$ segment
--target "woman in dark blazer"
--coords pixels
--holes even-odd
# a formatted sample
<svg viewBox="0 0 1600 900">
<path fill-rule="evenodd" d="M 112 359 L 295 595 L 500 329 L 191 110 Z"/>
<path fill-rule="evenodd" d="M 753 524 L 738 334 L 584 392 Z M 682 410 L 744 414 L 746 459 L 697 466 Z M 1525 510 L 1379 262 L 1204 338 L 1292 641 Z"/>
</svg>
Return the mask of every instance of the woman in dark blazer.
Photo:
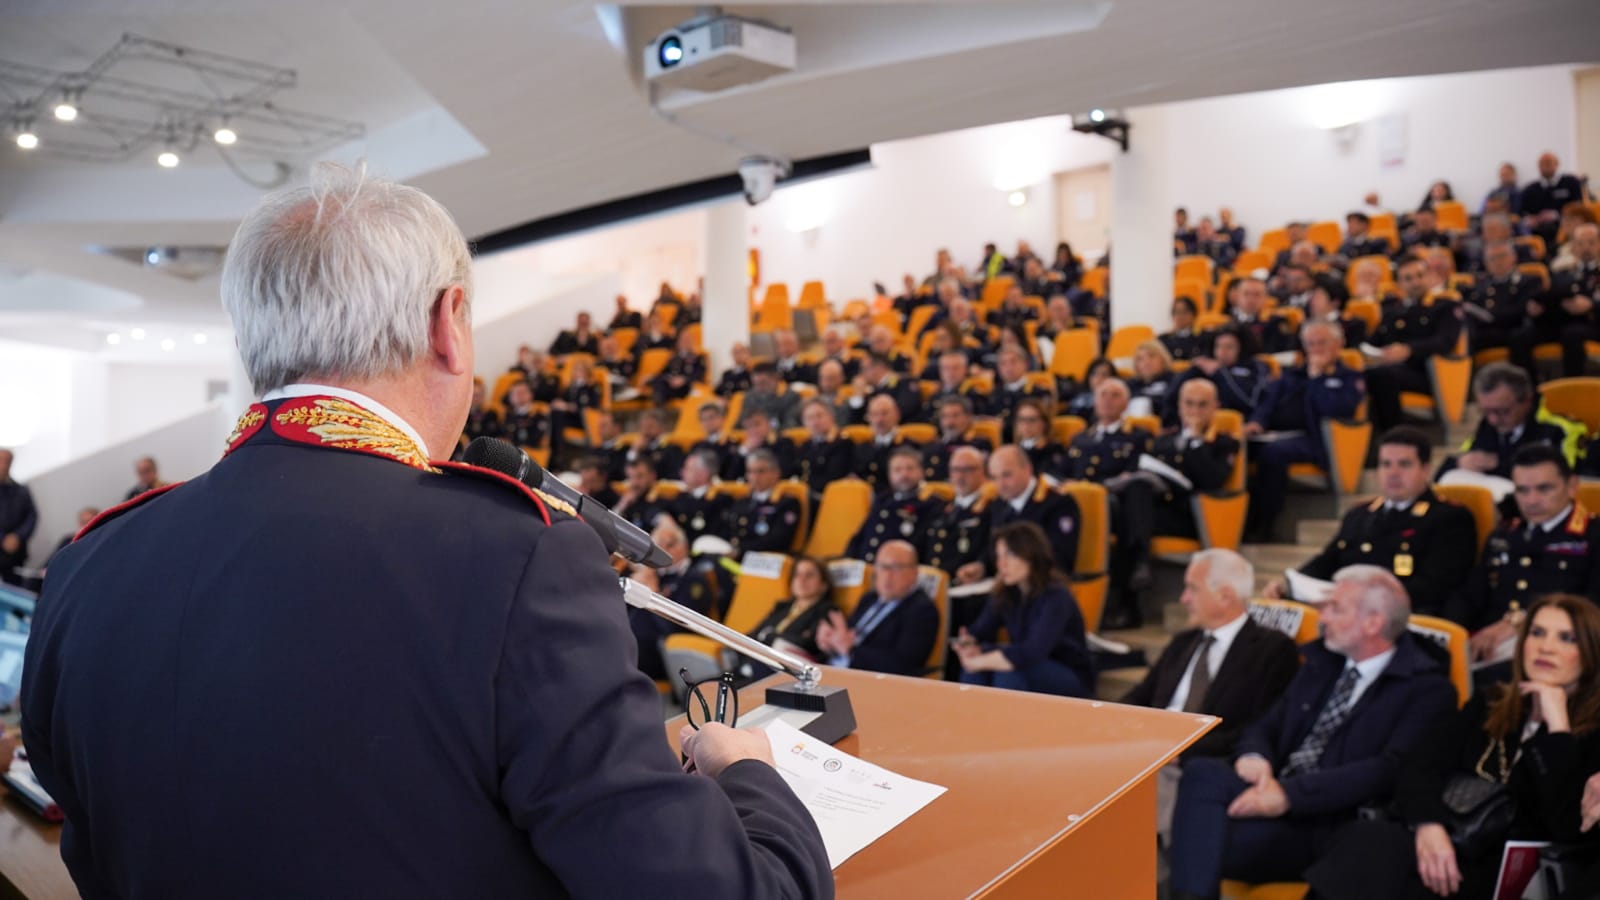
<svg viewBox="0 0 1600 900">
<path fill-rule="evenodd" d="M 1019 520 L 996 529 L 993 540 L 996 571 L 994 592 L 972 628 L 962 628 L 953 646 L 963 669 L 961 682 L 1075 697 L 1092 696 L 1094 679 L 1083 617 L 1064 578 L 1055 570 L 1049 541 L 1035 523 Z M 1009 634 L 1010 643 L 1001 647 L 994 643 L 1002 624 Z"/>
<path fill-rule="evenodd" d="M 1523 618 L 1513 662 L 1513 681 L 1495 691 L 1480 692 L 1458 713 L 1452 713 L 1431 727 L 1430 736 L 1404 764 L 1396 785 L 1395 820 L 1351 824 L 1307 876 L 1318 898 L 1491 898 L 1506 840 L 1550 841 L 1560 844 L 1594 843 L 1597 837 L 1580 833 L 1580 801 L 1587 778 L 1600 768 L 1600 609 L 1583 597 L 1557 594 L 1541 598 Z M 1448 811 L 1442 797 L 1447 778 L 1461 773 L 1507 784 L 1516 810 L 1508 833 L 1479 848 L 1457 848 L 1445 826 Z"/>
<path fill-rule="evenodd" d="M 790 586 L 790 598 L 777 603 L 767 617 L 752 630 L 749 636 L 762 643 L 816 661 L 822 660 L 825 655 L 816 644 L 816 629 L 836 607 L 832 599 L 833 585 L 826 566 L 814 557 L 800 556 L 793 565 Z M 740 674 L 751 679 L 771 674 L 773 670 L 765 664 L 746 658 L 741 666 Z"/>
</svg>

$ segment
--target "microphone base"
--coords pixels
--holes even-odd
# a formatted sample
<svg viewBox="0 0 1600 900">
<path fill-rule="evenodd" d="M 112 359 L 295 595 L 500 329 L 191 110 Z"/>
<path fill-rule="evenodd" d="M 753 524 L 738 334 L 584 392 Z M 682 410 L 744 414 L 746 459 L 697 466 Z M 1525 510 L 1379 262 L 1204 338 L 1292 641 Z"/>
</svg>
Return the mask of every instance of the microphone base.
<svg viewBox="0 0 1600 900">
<path fill-rule="evenodd" d="M 856 720 L 846 688 L 836 686 L 818 686 L 803 690 L 794 680 L 766 688 L 766 704 L 777 708 L 816 713 L 815 717 L 800 728 L 801 732 L 833 745 L 856 730 Z"/>
</svg>

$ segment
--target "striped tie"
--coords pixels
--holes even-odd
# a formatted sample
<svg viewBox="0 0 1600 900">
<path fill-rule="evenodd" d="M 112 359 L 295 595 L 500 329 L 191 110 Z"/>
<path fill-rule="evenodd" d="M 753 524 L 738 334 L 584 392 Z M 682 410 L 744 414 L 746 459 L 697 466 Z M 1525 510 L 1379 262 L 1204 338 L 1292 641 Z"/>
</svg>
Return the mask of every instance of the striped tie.
<svg viewBox="0 0 1600 900">
<path fill-rule="evenodd" d="M 1279 777 L 1284 777 L 1317 771 L 1320 760 L 1334 733 L 1348 720 L 1355 688 L 1360 679 L 1359 671 L 1353 666 L 1349 666 L 1344 671 L 1309 733 L 1295 751 L 1290 755 L 1288 764 Z"/>
</svg>

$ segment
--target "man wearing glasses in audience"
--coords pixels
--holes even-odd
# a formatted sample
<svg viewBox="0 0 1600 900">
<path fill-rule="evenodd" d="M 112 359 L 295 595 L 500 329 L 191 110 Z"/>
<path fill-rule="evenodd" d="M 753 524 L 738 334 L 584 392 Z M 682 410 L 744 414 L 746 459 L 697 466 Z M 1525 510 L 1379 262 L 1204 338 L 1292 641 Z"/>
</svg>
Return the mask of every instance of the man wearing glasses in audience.
<svg viewBox="0 0 1600 900">
<path fill-rule="evenodd" d="M 837 610 L 818 626 L 816 641 L 832 665 L 892 674 L 921 676 L 938 638 L 939 612 L 918 583 L 918 563 L 915 548 L 905 541 L 891 541 L 881 546 L 873 571 L 874 590 L 864 596 L 848 620 Z"/>
</svg>

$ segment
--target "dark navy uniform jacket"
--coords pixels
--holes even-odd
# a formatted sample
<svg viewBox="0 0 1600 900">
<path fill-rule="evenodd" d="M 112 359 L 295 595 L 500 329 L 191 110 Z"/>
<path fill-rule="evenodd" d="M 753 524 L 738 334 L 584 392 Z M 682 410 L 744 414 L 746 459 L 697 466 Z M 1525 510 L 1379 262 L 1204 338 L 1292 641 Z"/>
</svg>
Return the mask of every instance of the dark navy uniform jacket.
<svg viewBox="0 0 1600 900">
<path fill-rule="evenodd" d="M 795 477 L 805 482 L 814 493 L 821 494 L 829 482 L 847 477 L 851 474 L 855 453 L 855 445 L 847 439 L 837 436 L 828 440 L 809 439 L 794 445 Z"/>
<path fill-rule="evenodd" d="M 922 547 L 929 526 L 942 504 L 936 498 L 922 496 L 920 491 L 899 492 L 887 491 L 875 497 L 862 524 L 850 541 L 845 552 L 846 557 L 873 562 L 880 547 L 887 542 L 901 540 L 909 542 L 913 548 Z"/>
<path fill-rule="evenodd" d="M 1155 437 L 1144 428 L 1130 426 L 1125 422 L 1119 422 L 1113 431 L 1101 431 L 1100 426 L 1093 424 L 1074 437 L 1068 451 L 1069 466 L 1063 478 L 1067 480 L 1082 480 L 1102 483 L 1116 476 L 1137 469 L 1139 455 L 1151 451 Z"/>
<path fill-rule="evenodd" d="M 980 496 L 965 507 L 955 500 L 943 503 L 929 521 L 919 558 L 925 560 L 926 564 L 945 571 L 953 576 L 958 569 L 971 562 L 982 562 L 989 549 L 990 518 L 988 508 L 992 501 L 990 497 Z"/>
<path fill-rule="evenodd" d="M 1382 320 L 1370 339 L 1372 344 L 1383 347 L 1402 342 L 1411 348 L 1411 354 L 1402 364 L 1420 372 L 1427 372 L 1427 358 L 1436 355 L 1444 356 L 1453 353 L 1462 327 L 1457 314 L 1457 301 L 1442 297 L 1427 305 L 1421 301 L 1411 304 L 1399 298 L 1387 298 L 1382 305 Z"/>
<path fill-rule="evenodd" d="M 1385 500 L 1381 496 L 1366 504 L 1352 508 L 1345 514 L 1335 538 L 1316 556 L 1299 567 L 1299 571 L 1311 577 L 1328 580 L 1340 569 L 1355 564 L 1372 564 L 1393 572 L 1407 590 L 1414 613 L 1440 616 L 1451 615 L 1447 601 L 1458 593 L 1470 572 L 1468 562 L 1476 557 L 1478 540 L 1474 516 L 1463 506 L 1441 499 L 1428 488 L 1404 510 L 1385 510 Z"/>
<path fill-rule="evenodd" d="M 1567 517 L 1551 528 L 1532 526 L 1517 518 L 1507 520 L 1488 537 L 1479 564 L 1457 599 L 1451 618 L 1474 630 L 1499 620 L 1509 610 L 1528 608 L 1537 597 L 1554 592 L 1585 596 L 1600 604 L 1600 517 L 1595 517 L 1579 503 L 1574 503 Z"/>
<path fill-rule="evenodd" d="M 279 401 L 251 408 L 273 418 L 205 474 L 102 520 L 53 562 L 27 647 L 23 702 L 25 742 L 38 778 L 66 813 L 61 853 L 83 896 L 142 898 L 429 897 L 832 896 L 830 869 L 814 822 L 771 767 L 739 761 L 716 779 L 685 776 L 665 739 L 656 688 L 639 671 L 618 582 L 593 531 L 498 475 L 429 472 L 373 453 L 294 443 L 276 432 Z"/>
<path fill-rule="evenodd" d="M 1311 439 L 1308 444 L 1320 465 L 1326 465 L 1328 456 L 1321 436 L 1321 421 L 1328 419 L 1341 419 L 1353 417 L 1365 395 L 1364 379 L 1360 373 L 1340 362 L 1332 373 L 1311 378 L 1305 365 L 1286 369 L 1278 378 L 1268 383 L 1250 419 L 1269 431 L 1305 431 Z"/>
</svg>

